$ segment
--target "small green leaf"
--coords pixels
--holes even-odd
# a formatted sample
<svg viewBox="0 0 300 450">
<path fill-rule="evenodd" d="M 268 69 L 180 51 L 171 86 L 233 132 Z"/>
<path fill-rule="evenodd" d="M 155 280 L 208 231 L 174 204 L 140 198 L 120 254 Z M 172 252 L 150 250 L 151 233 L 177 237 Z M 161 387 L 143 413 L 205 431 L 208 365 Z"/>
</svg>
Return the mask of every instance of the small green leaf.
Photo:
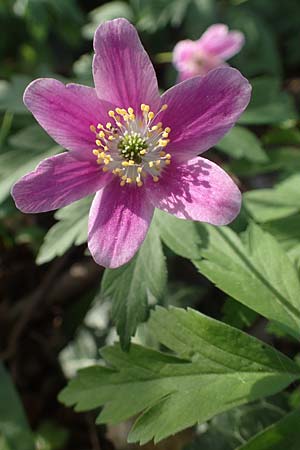
<svg viewBox="0 0 300 450">
<path fill-rule="evenodd" d="M 197 259 L 199 256 L 199 252 L 205 236 L 201 236 L 197 228 L 197 224 L 195 222 L 186 220 L 178 219 L 171 215 L 156 209 L 155 216 L 155 221 L 157 222 L 160 236 L 167 246 L 175 253 L 183 257 L 190 259 Z"/>
<path fill-rule="evenodd" d="M 87 241 L 87 230 L 88 216 L 92 200 L 92 196 L 88 196 L 66 207 L 59 210 L 55 213 L 55 217 L 58 221 L 48 232 L 40 249 L 36 260 L 37 264 L 43 264 L 50 261 L 57 256 L 63 255 L 73 244 L 80 245 Z"/>
<path fill-rule="evenodd" d="M 38 164 L 45 158 L 52 156 L 61 151 L 61 148 L 55 144 L 53 140 L 46 134 L 40 126 L 36 125 L 32 125 L 23 129 L 9 138 L 10 149 L 3 151 L 3 148 L 0 152 L 0 202 L 6 199 L 10 192 L 12 185 L 22 176 L 35 169 Z"/>
<path fill-rule="evenodd" d="M 248 405 L 242 405 L 224 413 L 218 415 L 205 425 L 199 434 L 191 444 L 184 448 L 184 450 L 232 450 L 243 444 L 259 432 L 280 419 L 285 415 L 286 404 L 284 400 L 284 394 L 278 394 L 268 400 L 264 399 Z"/>
<path fill-rule="evenodd" d="M 54 422 L 48 421 L 44 421 L 39 427 L 35 434 L 35 441 L 37 450 L 62 450 L 67 443 L 69 433 L 67 429 L 63 428 Z"/>
<path fill-rule="evenodd" d="M 233 158 L 239 159 L 243 158 L 250 161 L 255 162 L 264 163 L 268 161 L 268 157 L 261 145 L 259 140 L 254 133 L 243 127 L 239 126 L 235 126 L 216 146 L 217 148 Z"/>
<path fill-rule="evenodd" d="M 258 222 L 265 222 L 289 216 L 300 211 L 300 199 L 299 195 L 300 189 L 300 174 L 296 174 L 291 176 L 284 181 L 278 184 L 272 189 L 259 189 L 246 192 L 243 197 L 244 199 L 244 206 L 254 219 Z"/>
<path fill-rule="evenodd" d="M 101 288 L 101 298 L 112 301 L 112 317 L 117 329 L 123 349 L 128 349 L 130 344 L 130 338 L 135 334 L 138 324 L 146 320 L 148 313 L 148 303 L 156 302 L 162 298 L 165 289 L 167 278 L 167 270 L 158 231 L 153 223 L 147 236 L 137 255 L 128 263 L 117 269 L 106 269 L 103 278 Z"/>
<path fill-rule="evenodd" d="M 208 235 L 206 246 L 201 250 L 201 254 L 204 259 L 193 261 L 201 273 L 213 282 L 218 287 L 233 298 L 262 315 L 281 324 L 293 337 L 300 338 L 300 307 L 299 300 L 300 284 L 297 271 L 289 258 L 275 239 L 256 225 L 251 224 L 244 236 L 243 243 L 234 232 L 227 227 L 214 227 L 210 225 L 203 225 Z"/>
<path fill-rule="evenodd" d="M 1 362 L 0 365 L 0 432 L 4 437 L 10 450 L 34 450 L 35 448 L 33 437 L 26 418 L 21 402 L 9 375 L 2 364 Z"/>
<path fill-rule="evenodd" d="M 291 96 L 285 92 L 280 91 L 280 82 L 277 78 L 267 77 L 261 77 L 251 81 L 252 87 L 253 88 L 251 101 L 248 107 L 241 117 L 239 121 L 240 124 L 247 125 L 259 124 L 259 125 L 279 123 L 288 120 L 297 119 L 297 114 L 293 100 Z"/>
<path fill-rule="evenodd" d="M 257 317 L 257 313 L 251 309 L 240 303 L 230 298 L 227 298 L 222 309 L 222 313 L 223 315 L 222 320 L 226 323 L 237 328 L 242 329 L 246 327 L 250 327 L 255 321 Z"/>
<path fill-rule="evenodd" d="M 235 450 L 286 450 L 284 449 L 293 450 L 298 450 L 300 447 L 300 429 L 299 425 L 300 421 L 300 410 L 298 409 L 288 414 L 282 419 L 274 424 L 273 424 L 252 438 L 244 445 Z"/>
<path fill-rule="evenodd" d="M 217 414 L 237 406 L 280 391 L 300 376 L 300 368 L 292 361 L 272 348 L 252 337 L 236 329 L 201 314 L 191 309 L 187 311 L 176 308 L 165 309 L 158 307 L 152 314 L 149 324 L 150 330 L 159 342 L 174 352 L 177 357 L 132 344 L 129 353 L 123 353 L 118 345 L 103 349 L 102 354 L 109 366 L 95 366 L 81 371 L 60 394 L 60 400 L 69 406 L 76 404 L 76 411 L 83 411 L 105 405 L 97 420 L 98 423 L 117 423 L 141 413 L 128 437 L 129 442 L 139 442 L 143 444 L 152 439 L 157 442 L 172 434 L 196 423 L 206 421 Z"/>
<path fill-rule="evenodd" d="M 133 13 L 131 8 L 126 2 L 122 1 L 111 1 L 104 4 L 91 11 L 89 14 L 90 19 L 90 23 L 89 23 L 83 27 L 83 36 L 88 39 L 93 39 L 93 37 L 97 27 L 102 23 L 106 21 L 122 17 L 127 19 L 132 22 L 133 18 Z"/>
<path fill-rule="evenodd" d="M 273 235 L 276 239 L 282 246 L 284 250 L 288 253 L 289 257 L 294 261 L 300 259 L 300 215 L 296 215 L 277 220 L 271 221 L 264 224 L 263 227 L 266 231 Z"/>
<path fill-rule="evenodd" d="M 25 106 L 23 102 L 23 94 L 26 87 L 30 82 L 31 80 L 30 78 L 24 75 L 14 75 L 10 83 L 2 80 L 0 82 L 0 111 L 5 111 L 7 110 L 13 113 L 20 114 L 29 113 Z"/>
<path fill-rule="evenodd" d="M 232 161 L 229 166 L 231 171 L 237 175 L 247 177 L 254 176 L 258 174 L 273 172 L 277 171 L 282 169 L 287 171 L 292 172 L 300 171 L 300 154 L 298 149 L 293 147 L 280 147 L 271 149 L 268 153 L 268 162 L 264 163 L 250 162 L 244 159 Z"/>
</svg>

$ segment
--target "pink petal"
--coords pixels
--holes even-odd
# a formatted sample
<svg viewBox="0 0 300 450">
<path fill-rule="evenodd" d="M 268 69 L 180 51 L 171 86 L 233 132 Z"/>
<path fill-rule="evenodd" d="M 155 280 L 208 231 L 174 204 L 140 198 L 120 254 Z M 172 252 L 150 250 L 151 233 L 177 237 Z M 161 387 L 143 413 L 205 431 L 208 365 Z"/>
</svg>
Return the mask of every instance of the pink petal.
<svg viewBox="0 0 300 450">
<path fill-rule="evenodd" d="M 216 56 L 204 52 L 200 49 L 197 41 L 185 40 L 177 43 L 174 49 L 173 54 L 173 63 L 179 73 L 179 81 L 183 81 L 195 76 L 200 75 L 205 75 L 211 70 L 224 65 L 223 60 Z"/>
<path fill-rule="evenodd" d="M 88 243 L 89 249 L 93 257 L 97 263 L 103 266 L 113 268 L 119 267 L 129 261 L 134 255 L 142 243 L 145 237 L 152 218 L 154 208 L 147 200 L 144 188 L 139 188 L 132 186 L 128 186 L 120 187 L 119 180 L 115 180 L 101 191 L 97 193 L 92 205 L 90 213 Z"/>
<path fill-rule="evenodd" d="M 91 132 L 89 128 L 91 124 L 95 125 L 108 119 L 107 111 L 111 108 L 110 104 L 99 101 L 94 88 L 73 84 L 65 85 L 59 81 L 45 78 L 33 81 L 27 88 L 24 94 L 24 102 L 27 107 L 33 114 L 36 119 L 52 138 L 65 148 L 76 153 L 76 157 L 83 159 L 95 159 L 92 151 L 95 145 L 95 134 Z"/>
<path fill-rule="evenodd" d="M 71 203 L 97 191 L 105 184 L 111 180 L 111 175 L 104 174 L 98 165 L 89 161 L 81 161 L 74 158 L 69 153 L 63 153 L 58 155 L 48 158 L 39 164 L 35 171 L 31 172 L 20 179 L 12 188 L 12 195 L 15 201 L 17 208 L 26 213 L 32 213 L 48 211 L 63 207 Z"/>
<path fill-rule="evenodd" d="M 218 57 L 224 59 L 230 58 L 239 52 L 243 45 L 245 41 L 244 34 L 238 31 L 229 31 L 227 26 L 223 24 L 217 24 L 210 26 L 197 42 L 200 49 L 210 54 Z"/>
<path fill-rule="evenodd" d="M 218 166 L 212 162 L 203 158 L 198 157 L 183 164 L 172 163 L 165 171 L 159 182 L 155 183 L 149 178 L 146 183 L 148 197 L 155 207 L 159 208 L 180 218 L 201 221 L 216 225 L 225 225 L 231 222 L 238 215 L 241 205 L 241 193 L 231 178 Z"/>
<path fill-rule="evenodd" d="M 170 142 L 167 147 L 168 151 L 178 159 L 187 160 L 207 150 L 218 142 L 233 126 L 249 103 L 251 92 L 251 87 L 248 81 L 235 69 L 226 67 L 213 70 L 204 77 L 196 77 L 185 81 L 169 89 L 162 97 L 162 103 L 168 104 L 167 110 L 160 114 L 159 120 L 163 121 L 163 127 L 171 127 Z"/>
<path fill-rule="evenodd" d="M 179 42 L 178 42 L 174 48 L 173 53 L 173 63 L 179 72 L 186 71 L 188 71 L 191 61 L 197 52 L 198 48 L 196 42 L 191 40 L 184 40 Z"/>
<path fill-rule="evenodd" d="M 117 106 L 123 108 L 133 107 L 134 109 L 138 109 L 142 103 L 149 104 L 153 110 L 157 110 L 159 103 L 159 97 L 157 81 L 153 66 L 148 56 L 141 43 L 135 28 L 126 19 L 117 19 L 106 22 L 99 26 L 95 34 L 94 43 L 95 55 L 93 63 L 93 67 L 94 79 L 97 92 L 99 98 L 113 103 Z"/>
</svg>

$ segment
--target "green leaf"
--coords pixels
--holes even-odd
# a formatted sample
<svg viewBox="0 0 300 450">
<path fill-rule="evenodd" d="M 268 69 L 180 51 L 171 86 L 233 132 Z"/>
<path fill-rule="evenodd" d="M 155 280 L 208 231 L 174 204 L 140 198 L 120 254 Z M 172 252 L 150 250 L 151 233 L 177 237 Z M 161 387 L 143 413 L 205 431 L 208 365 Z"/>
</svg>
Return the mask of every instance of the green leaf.
<svg viewBox="0 0 300 450">
<path fill-rule="evenodd" d="M 0 111 L 5 111 L 7 110 L 13 113 L 20 114 L 20 113 L 24 114 L 29 112 L 23 103 L 23 94 L 25 89 L 32 79 L 24 75 L 14 75 L 10 83 L 0 80 Z"/>
<path fill-rule="evenodd" d="M 66 444 L 69 436 L 69 432 L 64 428 L 53 422 L 49 421 L 44 421 L 39 427 L 35 435 L 35 439 L 37 450 L 62 450 Z"/>
<path fill-rule="evenodd" d="M 253 176 L 258 174 L 272 172 L 280 170 L 286 170 L 292 172 L 300 171 L 300 154 L 298 149 L 293 147 L 280 147 L 271 149 L 268 153 L 268 161 L 264 163 L 250 162 L 245 159 L 233 161 L 230 164 L 230 170 L 237 175 L 247 177 Z"/>
<path fill-rule="evenodd" d="M 253 436 L 273 423 L 282 418 L 285 412 L 286 405 L 284 401 L 284 394 L 279 394 L 274 396 L 268 401 L 264 399 L 248 405 L 243 405 L 216 416 L 211 421 L 200 428 L 200 433 L 192 443 L 183 449 L 185 450 L 232 450 L 249 440 Z"/>
<path fill-rule="evenodd" d="M 254 219 L 258 222 L 265 222 L 289 216 L 300 211 L 300 199 L 299 195 L 300 187 L 300 174 L 296 174 L 291 176 L 284 181 L 278 184 L 272 189 L 259 189 L 246 192 L 243 197 L 244 201 L 244 206 Z"/>
<path fill-rule="evenodd" d="M 49 136 L 38 126 L 34 125 L 26 128 L 10 138 L 9 143 L 15 147 L 12 149 L 0 152 L 0 202 L 6 199 L 10 192 L 12 185 L 20 178 L 27 173 L 35 169 L 38 164 L 44 159 L 58 153 L 61 149 L 60 147 L 56 146 Z"/>
<path fill-rule="evenodd" d="M 244 235 L 243 243 L 234 232 L 227 227 L 214 227 L 210 225 L 203 225 L 204 230 L 207 234 L 206 246 L 201 250 L 201 254 L 204 259 L 193 261 L 201 273 L 214 283 L 219 288 L 239 302 L 268 318 L 280 324 L 294 337 L 299 338 L 300 334 L 300 305 L 299 300 L 300 284 L 298 274 L 290 259 L 275 239 L 252 222 Z"/>
<path fill-rule="evenodd" d="M 268 157 L 261 145 L 259 140 L 254 133 L 243 127 L 239 126 L 236 126 L 215 146 L 220 150 L 232 157 L 238 159 L 244 158 L 250 161 L 263 163 L 268 161 Z"/>
<path fill-rule="evenodd" d="M 82 370 L 60 394 L 60 400 L 69 406 L 76 404 L 76 411 L 83 411 L 105 405 L 97 420 L 98 423 L 116 423 L 141 413 L 130 432 L 129 441 L 144 444 L 153 438 L 155 443 L 174 433 L 199 422 L 204 422 L 219 413 L 253 400 L 273 394 L 283 389 L 300 376 L 300 368 L 292 361 L 272 348 L 240 331 L 190 309 L 187 311 L 176 308 L 164 309 L 159 307 L 152 313 L 149 325 L 151 333 L 165 346 L 176 353 L 177 357 L 132 344 L 129 353 L 123 353 L 117 345 L 103 349 L 102 354 L 109 366 L 97 366 Z"/>
<path fill-rule="evenodd" d="M 188 7 L 192 0 L 153 0 L 150 2 L 147 0 L 139 0 L 137 9 L 138 19 L 136 25 L 138 29 L 152 33 L 156 32 L 157 30 L 167 26 L 169 24 L 176 26 L 180 25 L 184 18 Z"/>
<path fill-rule="evenodd" d="M 298 409 L 288 414 L 282 419 L 276 423 L 271 425 L 248 441 L 246 444 L 241 446 L 236 450 L 284 450 L 282 449 L 297 450 L 300 448 L 300 429 L 299 425 L 300 421 L 300 410 Z"/>
<path fill-rule="evenodd" d="M 300 215 L 296 215 L 285 218 L 265 223 L 263 226 L 264 229 L 275 237 L 277 241 L 281 244 L 283 248 L 288 254 L 290 258 L 294 261 L 300 258 Z"/>
<path fill-rule="evenodd" d="M 122 1 L 111 1 L 104 4 L 91 11 L 89 15 L 91 21 L 83 27 L 83 36 L 88 39 L 93 39 L 93 37 L 97 27 L 102 23 L 106 21 L 122 17 L 127 19 L 132 22 L 133 20 L 133 12 L 130 6 L 126 2 Z"/>
<path fill-rule="evenodd" d="M 237 328 L 242 329 L 246 327 L 250 327 L 256 321 L 257 315 L 253 310 L 238 302 L 230 298 L 227 298 L 222 309 L 222 313 L 223 315 L 222 320 L 226 323 Z"/>
<path fill-rule="evenodd" d="M 106 269 L 103 278 L 101 288 L 101 298 L 112 301 L 112 318 L 116 326 L 120 338 L 122 349 L 128 349 L 130 344 L 130 338 L 135 334 L 138 324 L 146 320 L 148 313 L 148 303 L 153 303 L 158 301 L 162 298 L 166 286 L 167 276 L 167 270 L 164 256 L 157 228 L 152 224 L 147 236 L 137 255 L 128 263 L 117 269 Z"/>
<path fill-rule="evenodd" d="M 195 222 L 186 220 L 178 219 L 171 215 L 156 209 L 155 214 L 155 220 L 158 225 L 159 233 L 161 238 L 169 248 L 177 254 L 185 258 L 192 259 L 198 259 L 200 250 L 202 243 L 202 238 L 197 229 L 197 225 Z"/>
<path fill-rule="evenodd" d="M 297 112 L 296 112 L 292 97 L 288 94 L 280 91 L 280 83 L 277 78 L 267 77 L 261 77 L 251 81 L 252 87 L 253 88 L 251 101 L 248 107 L 241 117 L 239 121 L 240 124 L 247 125 L 259 124 L 260 125 L 277 123 L 293 119 L 297 119 Z"/>
<path fill-rule="evenodd" d="M 57 256 L 61 256 L 73 245 L 80 245 L 87 241 L 87 232 L 88 216 L 92 200 L 92 196 L 88 196 L 72 204 L 57 211 L 54 216 L 58 221 L 48 232 L 40 249 L 36 260 L 37 264 L 43 264 L 50 261 Z"/>
<path fill-rule="evenodd" d="M 262 136 L 262 140 L 265 145 L 300 145 L 300 130 L 296 128 L 276 128 L 269 130 Z"/>
<path fill-rule="evenodd" d="M 10 450 L 33 450 L 35 449 L 33 437 L 26 418 L 21 402 L 9 375 L 2 364 L 1 362 L 0 365 L 0 432 L 4 437 Z"/>
</svg>

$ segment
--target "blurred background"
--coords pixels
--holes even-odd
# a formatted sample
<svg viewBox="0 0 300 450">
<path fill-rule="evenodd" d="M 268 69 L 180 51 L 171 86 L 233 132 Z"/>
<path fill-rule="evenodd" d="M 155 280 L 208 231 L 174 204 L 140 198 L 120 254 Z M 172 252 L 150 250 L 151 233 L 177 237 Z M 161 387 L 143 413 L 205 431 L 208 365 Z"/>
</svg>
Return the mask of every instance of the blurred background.
<svg viewBox="0 0 300 450">
<path fill-rule="evenodd" d="M 156 69 L 161 91 L 176 83 L 177 74 L 172 64 L 172 50 L 180 39 L 197 39 L 212 23 L 225 23 L 245 34 L 246 44 L 240 53 L 230 60 L 230 65 L 238 68 L 253 83 L 253 96 L 250 106 L 240 122 L 238 130 L 205 155 L 220 164 L 231 173 L 245 194 L 245 206 L 239 218 L 233 225 L 235 230 L 243 231 L 250 216 L 263 225 L 300 210 L 300 202 L 287 212 L 274 191 L 268 204 L 260 204 L 257 192 L 295 174 L 300 168 L 300 134 L 298 116 L 300 96 L 300 0 L 134 0 L 105 2 L 93 0 L 0 0 L 0 297 L 0 450 L 30 450 L 33 440 L 36 450 L 98 450 L 126 448 L 127 424 L 107 428 L 94 425 L 95 413 L 79 414 L 57 402 L 57 395 L 77 369 L 92 363 L 99 358 L 98 348 L 116 339 L 111 312 L 111 299 L 100 290 L 103 269 L 95 264 L 86 251 L 86 224 L 90 198 L 56 212 L 36 215 L 24 215 L 17 211 L 9 194 L 11 186 L 18 178 L 34 168 L 40 160 L 61 150 L 38 125 L 22 103 L 23 90 L 31 80 L 44 76 L 91 85 L 92 38 L 96 28 L 102 21 L 123 16 L 135 25 Z M 168 265 L 168 283 L 163 298 L 157 301 L 164 305 L 192 306 L 209 315 L 243 329 L 274 345 L 288 355 L 295 356 L 300 350 L 299 345 L 289 339 L 254 313 L 226 296 L 200 275 L 191 263 L 165 248 Z M 158 448 L 221 450 L 233 449 L 260 429 L 278 419 L 297 402 L 298 391 L 292 396 L 287 392 L 271 400 L 240 408 L 220 416 L 208 424 L 202 437 L 195 440 L 195 431 L 189 430 L 161 444 Z M 297 251 L 291 242 L 283 243 L 298 265 L 300 260 L 299 236 L 300 222 L 296 215 L 294 233 L 298 239 Z M 140 325 L 136 339 L 149 344 L 149 338 Z M 274 231 L 281 239 L 284 223 Z"/>
</svg>

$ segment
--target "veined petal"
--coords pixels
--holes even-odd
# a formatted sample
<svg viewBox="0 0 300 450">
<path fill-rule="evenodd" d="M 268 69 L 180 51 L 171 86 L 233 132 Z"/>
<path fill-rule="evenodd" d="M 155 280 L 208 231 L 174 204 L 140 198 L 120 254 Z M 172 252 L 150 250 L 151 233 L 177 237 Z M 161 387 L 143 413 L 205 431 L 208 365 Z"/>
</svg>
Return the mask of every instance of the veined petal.
<svg viewBox="0 0 300 450">
<path fill-rule="evenodd" d="M 42 78 L 34 81 L 28 86 L 24 94 L 24 102 L 26 106 L 32 113 L 41 126 L 45 129 L 50 136 L 63 147 L 76 153 L 76 157 L 82 159 L 95 159 L 92 153 L 95 143 L 95 134 L 91 132 L 90 125 L 97 125 L 98 122 L 104 122 L 108 120 L 107 112 L 111 107 L 111 105 L 100 101 L 97 96 L 95 89 L 77 84 L 71 84 L 65 85 L 59 81 L 52 79 Z"/>
<path fill-rule="evenodd" d="M 111 180 L 112 174 L 105 174 L 95 162 L 77 160 L 67 153 L 63 153 L 46 159 L 39 164 L 35 171 L 29 173 L 20 179 L 12 188 L 12 195 L 15 201 L 17 208 L 26 213 L 32 213 L 48 211 L 63 207 L 71 203 L 95 192 L 100 189 Z"/>
<path fill-rule="evenodd" d="M 162 103 L 168 104 L 167 110 L 160 114 L 160 119 L 163 124 L 171 128 L 170 139 L 168 150 L 176 159 L 187 160 L 207 150 L 218 142 L 233 126 L 249 103 L 251 92 L 251 87 L 248 81 L 235 69 L 226 67 L 213 70 L 204 77 L 196 77 L 185 81 L 169 89 L 162 97 Z"/>
<path fill-rule="evenodd" d="M 90 213 L 89 224 L 88 244 L 90 252 L 97 263 L 103 266 L 113 268 L 119 267 L 129 261 L 134 255 L 142 243 L 145 237 L 152 218 L 154 208 L 147 199 L 145 193 L 145 189 L 129 186 L 120 187 L 119 180 L 115 180 L 107 186 L 101 191 L 97 193 L 93 202 Z"/>
<path fill-rule="evenodd" d="M 198 157 L 191 160 L 184 164 L 172 164 L 166 169 L 159 182 L 155 183 L 150 179 L 146 182 L 147 193 L 148 197 L 155 207 L 177 216 L 178 218 L 194 220 L 205 222 L 216 225 L 225 225 L 231 222 L 238 215 L 241 205 L 241 194 L 238 188 L 230 177 L 218 166 L 212 162 L 203 158 Z"/>
<path fill-rule="evenodd" d="M 208 53 L 223 59 L 227 59 L 233 56 L 238 53 L 244 44 L 245 40 L 244 33 L 237 31 L 229 31 L 227 26 L 223 24 L 215 24 L 208 28 L 206 31 L 197 42 L 199 48 Z"/>
<path fill-rule="evenodd" d="M 126 108 L 131 107 L 138 110 L 142 103 L 149 104 L 153 110 L 157 109 L 160 101 L 159 97 L 157 81 L 153 66 L 148 56 L 141 43 L 136 30 L 126 19 L 116 19 L 106 22 L 99 26 L 95 34 L 94 43 L 95 54 L 93 64 L 93 68 L 94 80 L 97 92 L 99 98 L 110 102 L 121 108 Z"/>
</svg>

